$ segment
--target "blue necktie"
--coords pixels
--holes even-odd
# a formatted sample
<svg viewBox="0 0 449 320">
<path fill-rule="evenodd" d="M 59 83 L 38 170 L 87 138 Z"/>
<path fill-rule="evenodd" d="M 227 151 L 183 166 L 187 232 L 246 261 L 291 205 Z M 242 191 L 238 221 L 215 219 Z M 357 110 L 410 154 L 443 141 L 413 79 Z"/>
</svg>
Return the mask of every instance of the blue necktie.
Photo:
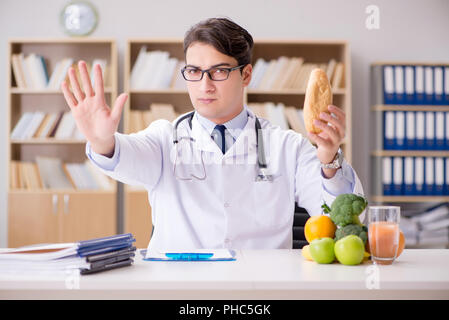
<svg viewBox="0 0 449 320">
<path fill-rule="evenodd" d="M 225 153 L 226 149 L 225 137 L 225 133 L 226 127 L 223 125 L 216 125 L 213 131 L 213 136 L 215 141 L 222 151 L 223 155 Z"/>
</svg>

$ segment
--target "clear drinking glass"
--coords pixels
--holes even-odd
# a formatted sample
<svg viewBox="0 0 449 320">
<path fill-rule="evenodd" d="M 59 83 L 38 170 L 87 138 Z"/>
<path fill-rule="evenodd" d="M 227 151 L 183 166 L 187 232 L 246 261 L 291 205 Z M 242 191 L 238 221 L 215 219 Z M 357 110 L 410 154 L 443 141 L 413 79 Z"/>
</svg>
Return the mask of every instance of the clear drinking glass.
<svg viewBox="0 0 449 320">
<path fill-rule="evenodd" d="M 399 241 L 399 236 L 400 206 L 372 206 L 368 208 L 368 231 L 369 243 L 372 260 L 375 264 L 386 265 L 392 264 L 396 257 L 398 251 Z"/>
</svg>

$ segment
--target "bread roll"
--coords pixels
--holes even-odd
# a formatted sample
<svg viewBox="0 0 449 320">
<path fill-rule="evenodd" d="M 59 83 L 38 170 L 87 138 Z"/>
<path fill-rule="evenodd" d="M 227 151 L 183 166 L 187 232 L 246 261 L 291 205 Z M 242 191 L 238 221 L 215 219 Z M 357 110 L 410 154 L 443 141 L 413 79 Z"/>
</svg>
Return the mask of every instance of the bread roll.
<svg viewBox="0 0 449 320">
<path fill-rule="evenodd" d="M 323 121 L 319 116 L 321 112 L 325 112 L 329 113 L 328 106 L 332 104 L 332 93 L 330 84 L 325 71 L 319 68 L 312 70 L 309 78 L 305 96 L 303 112 L 306 131 L 319 134 L 322 130 L 314 126 L 313 122 L 316 119 Z"/>
</svg>

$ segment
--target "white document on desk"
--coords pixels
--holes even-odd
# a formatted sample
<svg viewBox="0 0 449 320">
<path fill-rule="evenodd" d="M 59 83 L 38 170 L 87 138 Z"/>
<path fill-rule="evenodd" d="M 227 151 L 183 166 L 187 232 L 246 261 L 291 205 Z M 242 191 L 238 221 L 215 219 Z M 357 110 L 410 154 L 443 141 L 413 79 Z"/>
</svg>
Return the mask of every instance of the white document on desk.
<svg viewBox="0 0 449 320">
<path fill-rule="evenodd" d="M 163 261 L 230 261 L 235 260 L 236 253 L 234 250 L 224 249 L 204 249 L 182 250 L 162 250 L 153 249 L 149 250 L 145 250 L 141 253 L 144 255 L 144 260 Z"/>
</svg>

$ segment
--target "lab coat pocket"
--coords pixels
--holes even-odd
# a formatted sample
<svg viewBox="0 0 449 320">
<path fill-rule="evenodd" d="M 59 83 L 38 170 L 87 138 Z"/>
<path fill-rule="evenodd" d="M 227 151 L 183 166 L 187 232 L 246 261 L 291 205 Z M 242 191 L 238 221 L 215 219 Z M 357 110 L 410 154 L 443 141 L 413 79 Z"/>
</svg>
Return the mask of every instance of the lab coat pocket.
<svg viewBox="0 0 449 320">
<path fill-rule="evenodd" d="M 273 181 L 260 181 L 254 182 L 254 185 L 252 193 L 254 205 L 253 217 L 256 224 L 260 226 L 277 226 L 285 224 L 289 219 L 291 214 L 288 214 L 284 209 L 289 196 L 288 187 L 288 183 L 282 173 L 277 175 L 273 175 Z"/>
</svg>

